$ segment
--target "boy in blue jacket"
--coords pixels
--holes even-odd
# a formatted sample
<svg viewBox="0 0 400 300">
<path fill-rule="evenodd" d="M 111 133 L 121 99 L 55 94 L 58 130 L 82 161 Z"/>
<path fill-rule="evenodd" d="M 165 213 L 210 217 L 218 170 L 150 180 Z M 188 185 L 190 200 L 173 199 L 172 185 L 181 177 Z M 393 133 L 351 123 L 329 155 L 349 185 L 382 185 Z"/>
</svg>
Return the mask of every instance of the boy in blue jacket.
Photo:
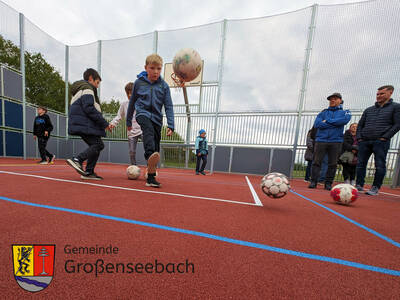
<svg viewBox="0 0 400 300">
<path fill-rule="evenodd" d="M 171 136 L 174 129 L 174 116 L 172 100 L 170 94 L 170 90 L 168 84 L 162 79 L 160 75 L 163 63 L 162 58 L 156 54 L 151 54 L 146 58 L 145 67 L 145 71 L 141 72 L 137 77 L 138 78 L 135 82 L 133 92 L 129 102 L 126 122 L 128 132 L 132 127 L 132 115 L 136 109 L 136 121 L 140 126 L 143 133 L 144 156 L 147 161 L 147 170 L 148 174 L 147 179 L 146 186 L 156 187 L 160 187 L 160 183 L 156 179 L 156 170 L 160 157 L 159 153 L 160 149 L 161 132 L 163 116 L 162 113 L 162 108 L 164 105 L 168 125 L 167 132 L 167 136 Z"/>
<path fill-rule="evenodd" d="M 100 152 L 105 148 L 101 138 L 106 136 L 105 129 L 110 130 L 109 124 L 102 115 L 97 90 L 100 84 L 101 78 L 96 70 L 89 68 L 84 72 L 83 76 L 84 80 L 78 81 L 72 84 L 71 91 L 72 97 L 69 110 L 68 129 L 68 134 L 80 136 L 89 147 L 77 156 L 65 161 L 81 175 L 81 179 L 88 180 L 102 180 L 103 178 L 97 175 L 94 171 Z M 86 170 L 84 170 L 82 165 L 87 159 Z"/>
<path fill-rule="evenodd" d="M 316 188 L 318 177 L 320 173 L 321 165 L 323 158 L 326 153 L 328 154 L 328 169 L 326 174 L 325 185 L 325 190 L 331 190 L 336 171 L 338 157 L 340 153 L 343 141 L 343 136 L 344 126 L 351 120 L 351 114 L 349 110 L 343 110 L 342 106 L 343 102 L 342 97 L 340 93 L 335 93 L 327 97 L 329 104 L 328 108 L 319 113 L 314 123 L 314 127 L 318 129 L 317 132 L 315 142 L 314 158 L 312 168 L 311 182 L 308 188 Z"/>
<path fill-rule="evenodd" d="M 202 174 L 203 175 L 207 175 L 204 171 L 205 167 L 207 163 L 208 147 L 208 142 L 205 136 L 206 136 L 206 132 L 203 128 L 199 131 L 199 135 L 196 139 L 195 143 L 196 157 L 197 155 L 196 169 L 196 175 Z M 203 162 L 201 168 L 200 167 L 201 160 L 203 160 Z"/>
</svg>

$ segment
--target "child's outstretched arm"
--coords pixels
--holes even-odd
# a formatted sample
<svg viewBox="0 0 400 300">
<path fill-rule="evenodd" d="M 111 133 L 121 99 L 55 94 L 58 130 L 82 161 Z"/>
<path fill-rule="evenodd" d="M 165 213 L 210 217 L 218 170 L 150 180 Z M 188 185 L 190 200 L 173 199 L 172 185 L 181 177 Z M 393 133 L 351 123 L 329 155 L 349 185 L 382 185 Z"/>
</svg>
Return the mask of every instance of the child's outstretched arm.
<svg viewBox="0 0 400 300">
<path fill-rule="evenodd" d="M 126 114 L 126 124 L 128 131 L 131 130 L 132 124 L 133 114 L 135 110 L 135 103 L 138 97 L 137 94 L 137 88 L 138 84 L 135 83 L 134 86 L 131 97 L 129 101 L 128 108 Z"/>
<path fill-rule="evenodd" d="M 167 119 L 168 128 L 172 131 L 174 131 L 174 118 L 173 105 L 170 93 L 170 89 L 168 85 L 166 83 L 166 91 L 164 101 L 165 111 Z"/>
<path fill-rule="evenodd" d="M 119 109 L 117 114 L 110 123 L 112 127 L 116 127 L 119 123 L 121 120 L 121 119 L 125 117 L 125 111 L 123 105 L 120 105 Z"/>
</svg>

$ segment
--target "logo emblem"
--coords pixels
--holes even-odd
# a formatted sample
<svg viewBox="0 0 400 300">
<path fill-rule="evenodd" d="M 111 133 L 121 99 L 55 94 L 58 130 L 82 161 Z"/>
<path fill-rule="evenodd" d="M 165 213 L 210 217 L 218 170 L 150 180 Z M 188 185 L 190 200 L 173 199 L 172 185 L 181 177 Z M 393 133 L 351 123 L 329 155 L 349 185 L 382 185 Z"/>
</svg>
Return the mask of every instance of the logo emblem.
<svg viewBox="0 0 400 300">
<path fill-rule="evenodd" d="M 21 288 L 31 292 L 37 292 L 46 288 L 51 282 L 53 278 L 54 272 L 55 249 L 55 245 L 12 245 L 13 263 L 14 275 L 17 282 Z"/>
</svg>

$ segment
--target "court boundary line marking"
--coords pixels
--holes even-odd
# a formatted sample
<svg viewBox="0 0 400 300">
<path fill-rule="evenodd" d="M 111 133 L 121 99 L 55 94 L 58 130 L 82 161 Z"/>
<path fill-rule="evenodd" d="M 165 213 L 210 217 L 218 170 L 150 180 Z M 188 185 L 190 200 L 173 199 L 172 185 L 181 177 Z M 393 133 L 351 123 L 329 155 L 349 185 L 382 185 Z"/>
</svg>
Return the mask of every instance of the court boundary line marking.
<svg viewBox="0 0 400 300">
<path fill-rule="evenodd" d="M 245 176 L 245 178 L 249 187 L 254 200 L 256 205 L 259 206 L 263 206 L 263 205 L 253 187 L 253 186 L 247 176 Z"/>
<path fill-rule="evenodd" d="M 21 176 L 31 177 L 48 180 L 55 181 L 71 183 L 86 185 L 99 187 L 106 188 L 122 190 L 141 192 L 145 193 L 156 194 L 171 196 L 186 198 L 190 198 L 197 199 L 212 201 L 229 203 L 245 205 L 253 206 L 257 206 L 257 204 L 250 202 L 244 202 L 215 198 L 198 196 L 182 194 L 165 192 L 156 191 L 148 190 L 144 190 L 133 188 L 122 187 L 118 186 L 106 185 L 99 184 L 87 182 L 77 181 L 65 179 L 49 177 L 31 174 L 18 173 L 14 172 L 4 171 L 0 171 L 0 173 Z"/>
<path fill-rule="evenodd" d="M 400 270 L 395 270 L 369 265 L 359 263 L 331 257 L 323 256 L 276 247 L 247 241 L 234 239 L 222 236 L 215 235 L 197 231 L 162 225 L 140 221 L 129 219 L 106 215 L 89 212 L 72 209 L 41 204 L 23 201 L 0 196 L 0 200 L 23 205 L 42 208 L 70 213 L 97 218 L 132 224 L 147 227 L 153 228 L 205 238 L 224 242 L 236 245 L 244 246 L 268 251 L 283 254 L 319 261 L 337 264 L 364 270 L 396 276 L 400 276 Z"/>
<path fill-rule="evenodd" d="M 399 248 L 400 248 L 400 243 L 395 241 L 388 237 L 382 234 L 381 234 L 374 230 L 356 221 L 351 219 L 340 213 L 326 206 L 298 193 L 293 190 L 290 190 L 292 193 L 308 201 L 313 203 L 336 215 L 353 224 L 382 239 Z"/>
<path fill-rule="evenodd" d="M 400 197 L 400 195 L 396 194 L 389 193 L 385 192 L 379 192 L 378 196 L 380 194 L 390 195 L 391 196 Z"/>
</svg>

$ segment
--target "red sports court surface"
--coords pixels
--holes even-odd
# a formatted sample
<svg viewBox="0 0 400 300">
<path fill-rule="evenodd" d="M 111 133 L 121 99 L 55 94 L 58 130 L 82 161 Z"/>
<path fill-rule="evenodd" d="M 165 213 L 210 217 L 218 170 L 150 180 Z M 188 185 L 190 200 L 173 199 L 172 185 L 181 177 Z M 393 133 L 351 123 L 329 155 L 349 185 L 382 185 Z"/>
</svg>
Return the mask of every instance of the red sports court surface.
<svg viewBox="0 0 400 300">
<path fill-rule="evenodd" d="M 373 197 L 362 194 L 352 206 L 342 206 L 334 203 L 324 189 L 309 190 L 305 182 L 296 179 L 291 182 L 293 191 L 281 199 L 269 199 L 261 191 L 259 184 L 261 177 L 217 173 L 211 176 L 195 176 L 193 171 L 173 169 L 160 169 L 158 178 L 162 185 L 161 189 L 147 188 L 143 178 L 135 181 L 127 180 L 125 174 L 126 165 L 98 164 L 95 172 L 104 177 L 103 181 L 82 181 L 77 173 L 60 160 L 53 165 L 36 165 L 33 160 L 0 158 L 0 222 L 1 234 L 0 277 L 2 296 L 8 299 L 32 295 L 19 287 L 13 276 L 11 244 L 56 244 L 55 273 L 52 284 L 34 296 L 46 298 L 116 298 L 173 299 L 204 298 L 265 299 L 269 298 L 344 299 L 396 299 L 400 293 L 400 190 L 383 189 L 379 196 Z M 92 265 L 100 258 L 105 264 L 152 263 L 156 260 L 164 264 L 189 261 L 195 267 L 187 273 L 172 273 L 104 272 L 97 275 L 82 270 L 72 273 L 67 261 Z M 118 254 L 67 254 L 64 250 L 67 245 L 79 247 L 113 246 L 119 249 Z"/>
</svg>

